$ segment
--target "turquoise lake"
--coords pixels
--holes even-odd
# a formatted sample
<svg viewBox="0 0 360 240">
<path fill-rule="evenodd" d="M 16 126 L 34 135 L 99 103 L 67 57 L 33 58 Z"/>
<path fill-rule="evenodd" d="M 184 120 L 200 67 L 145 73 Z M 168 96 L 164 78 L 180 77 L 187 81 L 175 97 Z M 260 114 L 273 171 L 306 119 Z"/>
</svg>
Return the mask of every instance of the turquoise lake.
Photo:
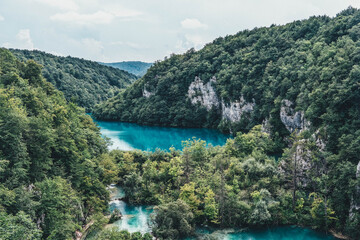
<svg viewBox="0 0 360 240">
<path fill-rule="evenodd" d="M 172 128 L 162 127 L 144 126 L 132 123 L 117 122 L 95 121 L 101 129 L 102 135 L 110 138 L 113 144 L 110 146 L 110 150 L 116 149 L 125 150 L 130 150 L 139 149 L 145 151 L 154 151 L 158 148 L 162 150 L 169 150 L 170 146 L 178 150 L 182 149 L 182 141 L 194 138 L 199 138 L 214 146 L 220 145 L 224 145 L 230 136 L 213 129 Z"/>
<path fill-rule="evenodd" d="M 218 230 L 217 231 L 199 228 L 197 231 L 197 237 L 187 239 L 187 240 L 204 239 L 231 240 L 336 240 L 333 236 L 329 235 L 306 228 L 303 228 L 295 226 L 285 226 L 283 227 L 277 227 L 262 229 L 244 231 L 240 232 L 233 229 Z M 111 200 L 109 208 L 111 213 L 116 208 L 120 210 L 123 216 L 121 220 L 115 222 L 110 226 L 114 226 L 121 230 L 127 230 L 130 232 L 136 232 L 138 231 L 142 233 L 151 232 L 151 229 L 149 225 L 150 220 L 150 216 L 153 211 L 152 207 L 142 205 L 138 206 L 130 205 L 119 199 L 125 196 L 125 195 L 121 188 L 115 185 L 110 185 L 109 189 L 111 193 Z M 206 238 L 210 236 L 213 238 Z"/>
</svg>

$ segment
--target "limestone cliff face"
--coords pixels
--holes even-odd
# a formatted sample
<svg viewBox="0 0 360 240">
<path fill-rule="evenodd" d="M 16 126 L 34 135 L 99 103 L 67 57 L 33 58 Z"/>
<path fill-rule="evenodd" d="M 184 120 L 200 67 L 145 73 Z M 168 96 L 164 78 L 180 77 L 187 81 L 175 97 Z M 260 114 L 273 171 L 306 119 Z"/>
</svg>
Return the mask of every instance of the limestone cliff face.
<svg viewBox="0 0 360 240">
<path fill-rule="evenodd" d="M 290 168 L 288 162 L 284 159 L 280 162 L 279 166 L 279 170 L 283 175 L 288 176 L 293 174 L 293 170 L 291 167 L 294 167 L 296 161 L 297 185 L 300 187 L 306 187 L 310 183 L 311 175 L 316 174 L 321 175 L 324 171 L 324 163 L 320 161 L 316 163 L 312 161 L 312 154 L 310 150 L 306 146 L 307 140 L 302 138 L 297 144 L 295 151 L 291 154 L 291 166 Z"/>
<path fill-rule="evenodd" d="M 215 107 L 219 107 L 219 100 L 214 89 L 213 85 L 215 85 L 216 81 L 215 77 L 211 78 L 209 82 L 205 84 L 203 82 L 199 77 L 196 77 L 194 82 L 191 83 L 188 90 L 188 96 L 190 99 L 192 104 L 198 104 L 198 103 L 205 107 L 208 111 L 212 109 L 211 108 Z"/>
<path fill-rule="evenodd" d="M 244 100 L 243 96 L 241 96 L 240 100 L 235 102 L 230 102 L 229 104 L 225 104 L 222 100 L 222 118 L 225 119 L 229 120 L 231 122 L 236 122 L 240 121 L 244 113 L 247 113 L 252 112 L 255 105 L 255 103 L 249 103 Z"/>
<path fill-rule="evenodd" d="M 193 105 L 199 104 L 204 107 L 209 111 L 213 108 L 220 108 L 221 110 L 223 120 L 227 120 L 231 122 L 239 122 L 245 113 L 249 113 L 253 111 L 255 106 L 255 102 L 246 102 L 242 95 L 240 99 L 234 102 L 226 103 L 221 99 L 221 101 L 217 95 L 215 89 L 216 82 L 216 78 L 212 77 L 209 82 L 205 84 L 199 77 L 195 77 L 195 79 L 190 85 L 188 89 L 188 97 Z M 289 100 L 285 99 L 281 101 L 280 118 L 282 122 L 288 130 L 289 132 L 298 131 L 302 131 L 308 129 L 311 123 L 305 119 L 303 111 L 295 111 L 293 107 L 293 103 Z M 149 97 L 154 94 L 144 88 L 143 95 L 145 97 Z M 271 128 L 266 120 L 267 130 Z"/>
<path fill-rule="evenodd" d="M 145 85 L 142 94 L 143 92 L 143 97 L 148 98 L 153 95 L 155 95 L 155 92 L 153 92 L 149 90 L 147 90 L 147 86 Z"/>
<path fill-rule="evenodd" d="M 352 198 L 349 215 L 350 220 L 353 220 L 355 213 L 360 211 L 360 185 L 356 186 L 355 193 L 353 197 Z M 360 177 L 360 161 L 357 166 L 356 177 L 358 180 Z"/>
<path fill-rule="evenodd" d="M 242 96 L 238 101 L 226 103 L 218 98 L 215 90 L 216 78 L 212 77 L 209 82 L 205 84 L 199 77 L 196 77 L 194 81 L 190 85 L 188 91 L 188 96 L 192 104 L 199 104 L 205 107 L 208 111 L 214 108 L 221 108 L 222 115 L 222 119 L 225 119 L 231 122 L 236 122 L 240 121 L 244 113 L 252 112 L 256 103 L 247 103 Z"/>
<path fill-rule="evenodd" d="M 295 111 L 292 107 L 293 103 L 289 100 L 284 99 L 281 103 L 280 116 L 280 118 L 283 124 L 284 124 L 288 131 L 292 132 L 296 130 L 300 131 L 308 129 L 310 125 L 310 122 L 305 119 L 303 111 L 299 111 L 295 112 Z"/>
</svg>

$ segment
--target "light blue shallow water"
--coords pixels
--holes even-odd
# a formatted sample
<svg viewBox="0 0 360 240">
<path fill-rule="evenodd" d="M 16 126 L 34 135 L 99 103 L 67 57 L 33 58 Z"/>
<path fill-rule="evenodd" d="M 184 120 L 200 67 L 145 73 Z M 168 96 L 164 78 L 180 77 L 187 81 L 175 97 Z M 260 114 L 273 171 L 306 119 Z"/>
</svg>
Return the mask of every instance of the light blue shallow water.
<svg viewBox="0 0 360 240">
<path fill-rule="evenodd" d="M 170 147 L 180 150 L 182 147 L 181 142 L 193 138 L 199 138 L 214 146 L 220 145 L 224 145 L 229 135 L 225 135 L 218 131 L 213 129 L 195 129 L 173 128 L 162 127 L 144 126 L 132 123 L 116 122 L 96 121 L 99 126 L 103 135 L 111 139 L 113 144 L 110 148 L 110 150 L 116 149 L 125 150 L 139 149 L 145 151 L 153 151 L 158 148 L 162 150 L 169 150 Z"/>
<path fill-rule="evenodd" d="M 111 213 L 115 208 L 119 209 L 122 215 L 123 215 L 122 219 L 115 222 L 111 225 L 117 227 L 121 230 L 127 230 L 132 233 L 137 232 L 145 233 L 151 231 L 149 224 L 150 215 L 153 211 L 152 207 L 148 206 L 136 206 L 130 205 L 123 201 L 117 199 L 124 197 L 124 193 L 121 188 L 114 185 L 110 186 L 111 195 L 111 199 L 109 209 Z"/>
<path fill-rule="evenodd" d="M 255 230 L 254 229 L 241 232 L 236 232 L 236 230 L 224 230 L 212 231 L 200 228 L 197 230 L 198 238 L 188 238 L 191 239 L 202 239 L 202 237 L 211 235 L 212 238 L 203 238 L 206 239 L 229 240 L 335 240 L 335 238 L 329 235 L 311 230 L 311 229 L 292 226 L 287 226 L 283 227 L 277 227 L 265 229 Z M 128 204 L 123 201 L 117 199 L 124 197 L 124 193 L 120 187 L 111 184 L 110 188 L 112 200 L 109 207 L 111 212 L 117 207 L 123 215 L 122 219 L 112 224 L 120 229 L 118 230 L 127 230 L 130 232 L 136 232 L 138 231 L 142 233 L 151 232 L 151 229 L 149 225 L 150 215 L 154 210 L 148 206 L 133 206 Z"/>
<path fill-rule="evenodd" d="M 285 226 L 283 227 L 275 227 L 266 229 L 254 230 L 254 229 L 241 232 L 235 232 L 227 230 L 223 230 L 217 231 L 211 233 L 207 232 L 206 235 L 210 234 L 214 239 L 229 240 L 336 240 L 333 236 L 311 230 L 311 229 L 294 226 Z"/>
</svg>

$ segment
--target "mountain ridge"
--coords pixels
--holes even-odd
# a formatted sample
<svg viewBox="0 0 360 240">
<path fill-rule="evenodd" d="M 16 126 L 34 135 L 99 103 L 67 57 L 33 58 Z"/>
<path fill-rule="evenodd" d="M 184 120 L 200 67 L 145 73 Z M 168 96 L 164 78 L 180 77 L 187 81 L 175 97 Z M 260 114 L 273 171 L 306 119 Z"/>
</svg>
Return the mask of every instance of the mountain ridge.
<svg viewBox="0 0 360 240">
<path fill-rule="evenodd" d="M 42 70 L 43 76 L 58 89 L 64 93 L 66 99 L 76 103 L 85 108 L 87 112 L 91 112 L 95 105 L 109 98 L 114 96 L 120 91 L 128 86 L 138 78 L 135 75 L 119 69 L 115 69 L 107 66 L 102 65 L 94 61 L 68 56 L 66 57 L 58 56 L 38 50 L 30 50 L 8 49 L 21 61 L 34 60 L 43 66 Z"/>
<path fill-rule="evenodd" d="M 154 64 L 152 63 L 145 62 L 139 61 L 122 61 L 120 62 L 105 63 L 101 62 L 99 63 L 108 66 L 109 66 L 123 70 L 133 74 L 139 77 L 141 77 L 146 74 L 146 71 Z"/>
</svg>

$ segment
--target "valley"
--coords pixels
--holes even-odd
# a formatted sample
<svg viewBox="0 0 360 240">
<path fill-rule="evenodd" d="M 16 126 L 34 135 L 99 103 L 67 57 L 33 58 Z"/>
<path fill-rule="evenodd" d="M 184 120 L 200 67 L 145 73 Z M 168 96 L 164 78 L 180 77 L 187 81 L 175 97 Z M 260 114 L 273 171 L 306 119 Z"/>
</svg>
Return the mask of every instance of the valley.
<svg viewBox="0 0 360 240">
<path fill-rule="evenodd" d="M 129 54 L 122 47 L 127 46 L 134 54 L 151 51 L 149 46 L 111 39 L 102 42 L 83 37 L 80 43 L 70 39 L 71 46 L 84 47 L 88 56 L 102 56 L 95 61 L 72 57 L 63 57 L 36 50 L 12 49 L 10 42 L 0 49 L 0 239 L 9 240 L 152 240 L 218 240 L 222 239 L 267 240 L 308 240 L 360 239 L 360 9 L 349 7 L 334 16 L 315 16 L 283 24 L 242 30 L 235 34 L 219 37 L 197 49 L 191 48 L 152 63 L 136 61 L 106 63 L 110 55 L 103 46 L 110 46 L 118 53 Z M 123 15 L 122 23 L 143 15 L 139 12 L 127 10 L 116 12 L 105 10 L 93 15 L 81 15 L 76 13 L 78 5 L 66 2 L 60 8 L 74 10 L 64 18 L 59 15 L 52 16 L 50 23 L 74 17 L 81 22 L 60 30 L 65 36 L 83 36 L 101 24 L 107 24 Z M 213 27 L 194 19 L 186 19 L 178 23 L 183 31 L 206 31 Z M 31 45 L 30 31 L 21 30 L 15 39 Z M 178 42 L 176 49 L 182 49 L 189 44 L 189 34 L 186 42 Z M 152 18 L 150 22 L 155 25 L 159 18 Z M 97 22 L 87 23 L 94 16 Z M 6 19 L 0 15 L 0 23 Z M 106 21 L 98 20 L 105 15 Z M 82 31 L 74 31 L 80 26 Z"/>
</svg>

